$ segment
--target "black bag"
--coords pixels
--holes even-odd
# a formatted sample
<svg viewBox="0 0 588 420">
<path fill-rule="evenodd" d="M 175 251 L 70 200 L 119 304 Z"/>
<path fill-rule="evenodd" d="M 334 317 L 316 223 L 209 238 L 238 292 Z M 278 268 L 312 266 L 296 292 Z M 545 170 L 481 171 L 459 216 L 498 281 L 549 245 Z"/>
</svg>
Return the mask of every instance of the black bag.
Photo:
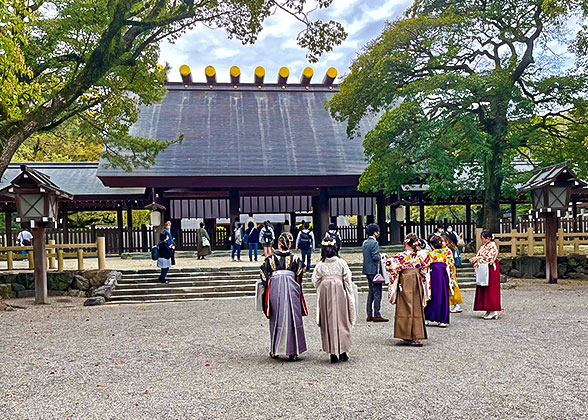
<svg viewBox="0 0 588 420">
<path fill-rule="evenodd" d="M 27 239 L 23 239 L 22 241 L 22 245 L 25 246 L 30 246 L 31 244 L 31 240 Z"/>
<path fill-rule="evenodd" d="M 158 254 L 159 254 L 158 250 L 158 246 L 153 246 L 151 249 L 151 256 L 152 260 L 158 260 Z"/>
<path fill-rule="evenodd" d="M 301 231 L 300 233 L 300 237 L 298 245 L 298 248 L 302 250 L 309 250 L 311 247 L 311 239 L 310 232 L 305 231 Z"/>
<path fill-rule="evenodd" d="M 235 245 L 235 235 L 234 233 L 229 236 L 228 241 L 230 245 Z"/>
<path fill-rule="evenodd" d="M 263 238 L 265 242 L 271 242 L 273 237 L 272 233 L 270 229 L 264 229 L 263 234 Z"/>
</svg>

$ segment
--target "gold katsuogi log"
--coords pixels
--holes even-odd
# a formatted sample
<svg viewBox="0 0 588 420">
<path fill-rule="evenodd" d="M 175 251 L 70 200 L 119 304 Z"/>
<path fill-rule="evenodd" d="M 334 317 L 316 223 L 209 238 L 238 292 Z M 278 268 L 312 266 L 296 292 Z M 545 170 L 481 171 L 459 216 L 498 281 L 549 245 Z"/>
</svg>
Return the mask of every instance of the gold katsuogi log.
<svg viewBox="0 0 588 420">
<path fill-rule="evenodd" d="M 189 66 L 185 64 L 181 66 L 180 67 L 180 73 L 182 80 L 184 84 L 190 84 L 192 83 L 192 79 L 191 70 Z"/>
<path fill-rule="evenodd" d="M 216 71 L 214 67 L 209 65 L 210 66 L 206 66 L 205 71 L 205 76 L 208 84 L 216 84 Z"/>
<path fill-rule="evenodd" d="M 237 66 L 232 66 L 230 69 L 230 79 L 232 84 L 239 84 L 240 82 L 240 74 L 241 76 L 240 68 Z"/>
<path fill-rule="evenodd" d="M 278 78 L 277 83 L 283 85 L 285 85 L 287 82 L 289 75 L 289 69 L 286 67 L 281 67 L 279 70 L 278 74 Z"/>
<path fill-rule="evenodd" d="M 330 67 L 326 72 L 324 77 L 322 83 L 327 86 L 331 86 L 333 83 L 337 75 L 337 71 L 335 67 Z"/>
<path fill-rule="evenodd" d="M 303 85 L 309 85 L 314 73 L 313 69 L 310 67 L 306 67 L 303 71 L 301 76 L 300 83 Z"/>
<path fill-rule="evenodd" d="M 263 84 L 265 75 L 265 71 L 264 67 L 260 66 L 259 66 L 255 68 L 254 73 L 254 82 L 259 85 Z"/>
</svg>

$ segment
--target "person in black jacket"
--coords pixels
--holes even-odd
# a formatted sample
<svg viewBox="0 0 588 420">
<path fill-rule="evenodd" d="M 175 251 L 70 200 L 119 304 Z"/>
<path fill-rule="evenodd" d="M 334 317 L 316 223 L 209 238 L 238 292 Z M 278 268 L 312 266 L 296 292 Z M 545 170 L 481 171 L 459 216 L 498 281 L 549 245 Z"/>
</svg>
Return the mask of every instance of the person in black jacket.
<svg viewBox="0 0 588 420">
<path fill-rule="evenodd" d="M 170 238 L 170 233 L 164 230 L 160 235 L 160 241 L 158 245 L 158 252 L 157 267 L 161 268 L 161 273 L 159 279 L 160 283 L 170 283 L 166 279 L 167 272 L 171 266 L 171 258 L 173 254 L 174 246 L 169 244 Z"/>
</svg>

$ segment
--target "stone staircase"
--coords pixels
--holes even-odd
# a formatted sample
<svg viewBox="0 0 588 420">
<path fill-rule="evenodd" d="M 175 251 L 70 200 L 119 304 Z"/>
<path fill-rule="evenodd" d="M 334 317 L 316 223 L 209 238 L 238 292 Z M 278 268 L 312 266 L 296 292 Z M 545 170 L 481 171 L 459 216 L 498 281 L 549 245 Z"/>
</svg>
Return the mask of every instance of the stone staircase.
<svg viewBox="0 0 588 420">
<path fill-rule="evenodd" d="M 244 297 L 255 295 L 255 284 L 259 276 L 259 269 L 255 267 L 223 267 L 219 268 L 194 268 L 170 269 L 167 277 L 169 284 L 158 283 L 160 269 L 122 270 L 123 275 L 107 304 L 149 303 Z M 468 263 L 459 268 L 457 274 L 460 289 L 475 288 L 475 276 L 473 267 Z M 368 292 L 368 286 L 366 276 L 361 274 L 361 263 L 351 263 L 350 268 L 353 275 L 353 280 L 358 286 L 360 292 Z M 304 294 L 314 294 L 315 290 L 311 282 L 311 276 L 307 273 L 304 278 L 303 287 Z"/>
</svg>

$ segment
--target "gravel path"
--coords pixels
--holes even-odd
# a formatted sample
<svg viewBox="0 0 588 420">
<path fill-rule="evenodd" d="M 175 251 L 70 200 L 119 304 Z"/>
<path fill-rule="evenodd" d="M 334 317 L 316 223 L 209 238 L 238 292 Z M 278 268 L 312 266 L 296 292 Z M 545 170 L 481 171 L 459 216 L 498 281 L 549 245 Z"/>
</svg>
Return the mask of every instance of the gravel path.
<svg viewBox="0 0 588 420">
<path fill-rule="evenodd" d="M 268 325 L 262 313 L 252 311 L 252 299 L 83 308 L 79 299 L 53 298 L 52 305 L 0 313 L 0 419 L 188 419 L 199 418 L 242 419 L 299 419 L 588 419 L 588 282 L 562 280 L 560 285 L 521 282 L 516 289 L 503 290 L 504 315 L 497 321 L 483 321 L 472 311 L 473 291 L 463 291 L 466 312 L 453 316 L 449 329 L 429 328 L 430 337 L 420 349 L 401 346 L 392 337 L 393 323 L 373 324 L 361 319 L 353 331 L 354 342 L 348 363 L 332 365 L 320 350 L 320 333 L 314 322 L 315 296 L 308 297 L 311 314 L 305 321 L 309 350 L 298 363 L 268 359 Z M 384 316 L 393 317 L 393 307 L 383 301 Z M 12 304 L 29 305 L 31 300 L 13 300 Z M 360 295 L 362 306 L 367 296 Z"/>
</svg>

